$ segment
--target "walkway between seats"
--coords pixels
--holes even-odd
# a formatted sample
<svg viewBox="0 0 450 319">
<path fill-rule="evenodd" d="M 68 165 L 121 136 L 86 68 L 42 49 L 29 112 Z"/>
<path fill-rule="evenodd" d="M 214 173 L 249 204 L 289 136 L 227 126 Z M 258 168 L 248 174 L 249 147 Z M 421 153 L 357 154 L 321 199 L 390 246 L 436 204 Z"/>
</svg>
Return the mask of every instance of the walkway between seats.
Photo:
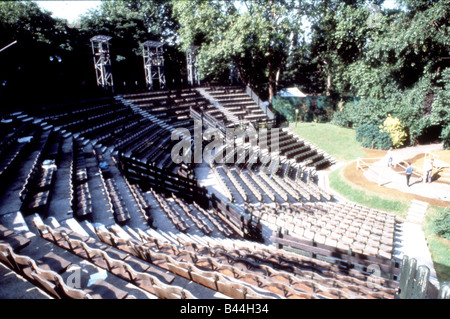
<svg viewBox="0 0 450 319">
<path fill-rule="evenodd" d="M 393 256 L 402 261 L 404 254 L 411 258 L 415 258 L 418 265 L 426 265 L 430 270 L 430 282 L 439 288 L 439 284 L 431 255 L 429 251 L 428 246 L 421 224 L 425 215 L 426 211 L 428 207 L 428 203 L 415 200 L 412 200 L 405 222 L 401 223 L 397 223 L 397 228 L 395 233 L 394 252 Z"/>
</svg>

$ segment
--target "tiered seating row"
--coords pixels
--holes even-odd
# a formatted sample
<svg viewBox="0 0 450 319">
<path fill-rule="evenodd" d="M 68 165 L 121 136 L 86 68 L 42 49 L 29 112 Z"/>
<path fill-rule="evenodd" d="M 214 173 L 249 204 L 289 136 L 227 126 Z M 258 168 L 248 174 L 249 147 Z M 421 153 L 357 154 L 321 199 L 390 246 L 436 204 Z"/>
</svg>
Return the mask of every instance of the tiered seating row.
<svg viewBox="0 0 450 319">
<path fill-rule="evenodd" d="M 258 288 L 259 299 L 273 295 L 277 298 L 377 298 L 392 298 L 395 290 L 376 285 L 375 291 L 366 288 L 362 282 L 349 277 L 344 277 L 351 282 L 341 281 L 339 277 L 344 278 L 335 274 L 328 277 L 328 273 L 333 273 L 333 268 L 322 263 L 318 269 L 322 268 L 322 273 L 326 273 L 325 277 L 309 271 L 309 276 L 314 277 L 314 281 L 305 277 L 303 270 L 290 273 L 280 270 L 275 270 L 273 266 L 282 269 L 290 268 L 285 264 L 289 263 L 297 268 L 300 263 L 280 255 L 279 260 L 274 259 L 274 253 L 265 253 L 255 249 L 241 248 L 237 250 L 232 250 L 216 245 L 212 247 L 201 245 L 197 242 L 190 242 L 180 238 L 181 246 L 172 244 L 162 244 L 140 231 L 142 243 L 126 243 L 116 239 L 111 241 L 113 234 L 101 234 L 103 242 L 115 242 L 118 248 L 127 249 L 134 245 L 134 249 L 142 258 L 159 264 L 162 268 L 167 267 L 176 273 L 203 284 L 212 289 L 218 290 L 234 298 L 240 295 L 228 289 L 220 290 L 220 279 L 234 281 L 241 287 L 247 287 L 247 292 Z M 215 272 L 216 282 L 206 279 L 200 271 Z M 167 263 L 175 264 L 179 267 L 169 267 Z M 266 290 L 269 295 L 264 296 L 264 292 L 259 289 Z M 176 264 L 176 260 L 185 260 L 183 262 Z M 164 264 L 164 258 L 161 253 L 166 255 Z M 356 282 L 362 286 L 355 286 Z M 359 276 L 366 279 L 363 274 Z"/>
<path fill-rule="evenodd" d="M 279 283 L 266 281 L 264 277 L 252 272 L 251 275 L 243 267 L 239 268 L 231 266 L 219 261 L 210 254 L 206 256 L 199 255 L 198 252 L 183 249 L 176 245 L 167 243 L 163 244 L 156 240 L 140 232 L 142 239 L 147 242 L 134 243 L 133 248 L 139 255 L 143 259 L 195 282 L 199 283 L 211 289 L 216 290 L 232 298 L 247 299 L 253 299 L 297 297 L 312 298 L 308 294 L 295 291 L 287 286 Z M 100 236 L 105 243 L 111 242 L 112 233 L 101 233 Z M 119 239 L 114 240 L 120 244 L 116 248 L 127 249 L 124 242 Z M 236 258 L 235 264 L 240 263 Z M 221 260 L 224 261 L 227 259 L 222 257 Z M 131 246 L 129 241 L 126 246 Z"/>
<path fill-rule="evenodd" d="M 26 123 L 20 123 L 16 130 L 11 131 L 1 142 L 0 148 L 0 179 L 2 186 L 7 185 L 9 177 L 14 174 L 15 168 L 20 167 L 21 162 L 31 148 L 40 136 L 42 132 L 40 127 Z"/>
<path fill-rule="evenodd" d="M 173 194 L 172 193 L 172 197 L 177 205 L 182 208 L 182 209 L 186 214 L 202 232 L 206 235 L 210 235 L 213 231 L 209 226 L 208 224 L 204 222 L 201 218 L 197 217 L 195 213 L 180 199 L 178 198 Z"/>
<path fill-rule="evenodd" d="M 93 213 L 93 208 L 91 195 L 89 189 L 86 161 L 83 152 L 83 148 L 80 144 L 77 139 L 73 138 L 72 140 L 73 152 L 73 157 L 70 174 L 71 176 L 70 183 L 71 187 L 71 206 L 76 216 L 80 219 L 85 219 Z"/>
<path fill-rule="evenodd" d="M 258 175 L 251 170 L 248 169 L 245 171 L 242 172 L 246 172 L 248 175 L 256 184 L 262 191 L 265 195 L 269 197 L 273 202 L 276 202 L 276 198 L 275 195 L 269 187 L 260 179 Z"/>
<path fill-rule="evenodd" d="M 269 265 L 284 277 L 297 276 L 313 280 L 325 285 L 333 287 L 349 287 L 353 293 L 366 295 L 367 298 L 391 298 L 395 295 L 398 282 L 379 277 L 371 279 L 372 275 L 353 269 L 348 270 L 344 272 L 341 268 L 318 259 L 302 256 L 272 247 L 252 242 L 245 242 L 241 240 L 233 240 L 230 246 L 229 239 L 224 245 L 222 240 L 203 237 L 211 251 L 216 252 L 222 250 L 226 251 L 242 258 L 249 258 L 261 264 Z M 373 280 L 378 282 L 374 285 L 369 287 L 368 283 Z"/>
<path fill-rule="evenodd" d="M 215 89 L 207 89 L 209 94 L 233 115 L 241 120 L 246 120 L 250 122 L 255 122 L 261 120 L 268 120 L 267 116 L 264 113 L 255 103 L 250 96 L 249 97 L 243 88 L 237 89 L 213 88 Z"/>
<path fill-rule="evenodd" d="M 248 196 L 245 191 L 242 185 L 232 173 L 231 171 L 227 169 L 226 165 L 225 165 L 221 167 L 230 181 L 237 190 L 241 197 L 243 198 L 244 202 L 248 202 Z"/>
<path fill-rule="evenodd" d="M 236 166 L 235 171 L 239 177 L 243 182 L 250 190 L 259 202 L 261 202 L 263 201 L 263 197 L 261 193 L 255 186 L 253 182 L 238 168 Z"/>
<path fill-rule="evenodd" d="M 87 292 L 83 290 L 74 288 L 67 286 L 63 279 L 57 272 L 50 269 L 44 269 L 38 266 L 36 261 L 29 257 L 28 256 L 16 254 L 9 245 L 1 244 L 0 242 L 0 261 L 12 270 L 21 275 L 35 285 L 38 286 L 54 298 L 63 299 L 71 298 L 72 299 L 93 299 L 90 293 L 94 293 L 94 289 Z"/>
<path fill-rule="evenodd" d="M 151 211 L 151 205 L 141 188 L 138 184 L 130 184 L 130 183 L 126 177 L 124 176 L 125 181 L 133 196 L 137 203 L 139 209 L 150 227 L 153 227 L 153 222 L 154 220 Z"/>
<path fill-rule="evenodd" d="M 215 214 L 208 210 L 206 210 L 201 207 L 194 201 L 193 206 L 214 225 L 224 236 L 228 238 L 232 238 L 236 237 L 236 235 L 231 228 L 230 228 L 225 224 L 220 221 L 215 215 Z"/>
<path fill-rule="evenodd" d="M 49 226 L 45 225 L 36 225 L 42 238 L 46 239 L 101 268 L 105 269 L 112 274 L 120 278 L 125 280 L 159 298 L 164 299 L 197 299 L 190 292 L 178 286 L 170 285 L 175 278 L 166 274 L 159 268 L 142 262 L 131 255 L 122 253 L 103 246 L 91 238 L 84 238 L 66 229 L 62 230 L 52 229 Z M 114 258 L 109 255 L 114 255 L 119 258 Z"/>
<path fill-rule="evenodd" d="M 39 213 L 46 214 L 50 203 L 57 168 L 56 163 L 61 147 L 61 141 L 58 133 L 51 132 L 43 147 L 36 158 L 19 195 L 22 205 L 21 210 L 26 214 L 37 212 Z"/>
<path fill-rule="evenodd" d="M 186 233 L 190 228 L 188 224 L 181 214 L 180 214 L 170 206 L 165 198 L 157 193 L 152 189 L 151 188 L 151 192 L 158 202 L 160 206 L 163 210 L 168 216 L 176 228 L 180 231 L 184 233 Z"/>
<path fill-rule="evenodd" d="M 211 169 L 216 177 L 217 180 L 222 187 L 223 190 L 225 194 L 224 194 L 226 198 L 232 202 L 236 201 L 235 200 L 230 188 L 227 185 L 221 174 L 219 172 L 217 168 L 213 166 L 212 165 Z"/>
<path fill-rule="evenodd" d="M 250 209 L 253 215 L 266 221 L 273 226 L 273 228 L 281 227 L 291 233 L 295 236 L 330 246 L 345 249 L 351 248 L 351 250 L 365 255 L 381 256 L 391 260 L 393 251 L 393 240 L 394 228 L 393 219 L 384 224 L 376 223 L 376 218 L 382 218 L 377 216 L 375 212 L 371 213 L 371 218 L 355 213 L 351 215 L 346 211 L 339 207 L 333 207 L 334 203 L 316 203 L 315 206 L 306 204 L 302 205 L 296 205 L 280 206 L 276 209 L 267 205 L 260 209 Z M 385 218 L 392 218 L 391 216 L 381 213 L 379 214 Z"/>
<path fill-rule="evenodd" d="M 268 185 L 280 196 L 283 200 L 287 202 L 288 200 L 288 196 L 286 192 L 276 183 L 271 179 L 262 171 L 260 170 L 257 175 L 261 177 L 267 184 Z M 298 199 L 298 197 L 295 193 L 294 195 L 295 197 L 293 198 Z"/>
<path fill-rule="evenodd" d="M 102 154 L 96 152 L 97 164 L 98 162 L 100 175 L 105 192 L 107 196 L 110 207 L 114 215 L 115 221 L 120 224 L 124 223 L 131 219 L 131 216 L 114 178 L 110 174 L 107 162 L 105 160 Z"/>
</svg>

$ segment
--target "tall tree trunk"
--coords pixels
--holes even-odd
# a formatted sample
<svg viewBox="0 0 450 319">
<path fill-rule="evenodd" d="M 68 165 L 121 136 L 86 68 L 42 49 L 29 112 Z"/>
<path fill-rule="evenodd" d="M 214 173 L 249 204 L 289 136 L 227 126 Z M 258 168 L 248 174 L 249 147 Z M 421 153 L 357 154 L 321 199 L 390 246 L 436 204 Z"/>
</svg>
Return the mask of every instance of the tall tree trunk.
<svg viewBox="0 0 450 319">
<path fill-rule="evenodd" d="M 268 87 L 269 93 L 269 103 L 272 104 L 273 97 L 275 96 L 276 92 L 276 71 L 271 60 L 271 55 L 269 55 L 269 61 L 268 66 L 269 78 L 268 76 L 269 84 L 269 89 Z"/>
</svg>

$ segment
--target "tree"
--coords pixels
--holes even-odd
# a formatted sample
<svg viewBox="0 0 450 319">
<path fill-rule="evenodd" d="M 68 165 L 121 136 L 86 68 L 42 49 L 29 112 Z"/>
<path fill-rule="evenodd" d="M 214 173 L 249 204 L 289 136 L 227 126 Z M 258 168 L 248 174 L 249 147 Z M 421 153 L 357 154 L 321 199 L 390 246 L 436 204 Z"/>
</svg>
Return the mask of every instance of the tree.
<svg viewBox="0 0 450 319">
<path fill-rule="evenodd" d="M 301 35 L 301 16 L 303 12 L 303 7 L 301 1 L 289 0 L 276 1 L 248 0 L 236 2 L 228 1 L 199 0 L 193 1 L 178 1 L 173 1 L 174 15 L 180 23 L 180 35 L 181 47 L 185 49 L 192 45 L 200 46 L 199 59 L 199 70 L 204 78 L 211 77 L 215 74 L 223 74 L 229 68 L 230 62 L 237 67 L 239 77 L 242 82 L 255 88 L 271 101 L 276 94 L 280 78 L 289 55 L 295 52 L 296 46 L 300 43 L 298 39 Z"/>
<path fill-rule="evenodd" d="M 448 37 L 450 1 L 422 1 L 404 0 L 399 2 L 402 6 L 400 10 L 379 10 L 376 25 L 369 19 L 364 20 L 364 7 L 353 7 L 345 4 L 332 16 L 336 19 L 336 30 L 326 35 L 329 40 L 340 44 L 339 35 L 342 30 L 352 30 L 355 39 L 366 39 L 358 44 L 359 52 L 350 59 L 343 61 L 340 55 L 332 57 L 333 65 L 344 66 L 334 68 L 333 79 L 333 88 L 338 95 L 350 94 L 359 98 L 358 106 L 370 105 L 371 119 L 378 125 L 383 124 L 379 116 L 384 112 L 384 118 L 389 114 L 398 118 L 407 129 L 409 137 L 409 144 L 414 144 L 427 136 L 432 139 L 437 137 L 448 119 L 448 103 L 443 89 L 448 79 L 445 75 L 448 68 Z M 360 16 L 360 28 L 349 28 L 353 23 L 338 18 L 342 11 L 348 12 L 347 17 Z M 318 55 L 326 53 L 326 50 L 320 49 Z M 341 115 L 337 115 L 339 121 L 344 122 Z"/>
<path fill-rule="evenodd" d="M 64 70 L 68 66 L 66 58 L 71 48 L 67 28 L 64 21 L 52 18 L 50 12 L 42 11 L 36 3 L 28 1 L 0 1 L 0 48 L 14 41 L 18 42 L 0 53 L 0 94 L 3 104 L 37 103 L 41 99 L 47 98 L 50 90 L 56 89 L 55 98 L 64 89 L 63 83 L 67 80 Z"/>
<path fill-rule="evenodd" d="M 177 23 L 171 16 L 171 4 L 166 1 L 158 0 L 148 1 L 126 0 L 107 0 L 102 2 L 98 9 L 92 10 L 81 18 L 80 42 L 86 52 L 91 37 L 99 34 L 111 36 L 110 46 L 112 59 L 112 65 L 115 85 L 121 89 L 136 89 L 135 83 L 142 83 L 138 88 L 144 88 L 144 75 L 141 43 L 148 40 L 164 42 L 168 51 L 168 60 L 166 64 L 170 66 L 175 62 L 178 66 L 181 62 L 180 58 L 173 48 L 177 30 Z M 167 83 L 171 83 L 170 79 L 176 77 L 170 73 L 181 71 L 179 67 L 166 68 Z"/>
<path fill-rule="evenodd" d="M 340 1 L 328 0 L 316 0 L 311 2 L 308 12 L 308 19 L 311 24 L 311 55 L 314 57 L 311 62 L 315 64 L 321 76 L 321 81 L 325 84 L 321 87 L 326 95 L 341 94 L 346 94 L 350 89 L 346 71 L 349 65 L 359 60 L 363 53 L 364 48 L 370 37 L 371 28 L 367 26 L 371 12 L 365 1 L 357 0 Z"/>
</svg>

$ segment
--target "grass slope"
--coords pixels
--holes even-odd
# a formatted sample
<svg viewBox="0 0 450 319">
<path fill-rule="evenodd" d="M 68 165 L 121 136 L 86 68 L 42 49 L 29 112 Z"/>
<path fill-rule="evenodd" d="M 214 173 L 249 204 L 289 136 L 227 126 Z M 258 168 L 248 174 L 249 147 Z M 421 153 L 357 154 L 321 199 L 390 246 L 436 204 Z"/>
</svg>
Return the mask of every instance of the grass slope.
<svg viewBox="0 0 450 319">
<path fill-rule="evenodd" d="M 351 161 L 356 159 L 356 158 L 365 156 L 366 154 L 356 140 L 355 135 L 355 131 L 352 129 L 345 128 L 326 123 L 309 123 L 303 122 L 296 125 L 292 123 L 290 126 L 293 132 L 304 138 L 335 158 L 340 161 Z"/>
</svg>

